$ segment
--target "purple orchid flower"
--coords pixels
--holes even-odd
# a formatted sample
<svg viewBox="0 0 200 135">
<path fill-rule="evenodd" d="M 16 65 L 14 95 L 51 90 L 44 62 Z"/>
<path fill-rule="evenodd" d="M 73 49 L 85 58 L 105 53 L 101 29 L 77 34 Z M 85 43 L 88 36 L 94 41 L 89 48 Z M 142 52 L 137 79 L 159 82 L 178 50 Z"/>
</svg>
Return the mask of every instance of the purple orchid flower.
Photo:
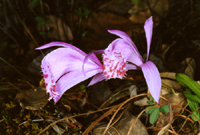
<svg viewBox="0 0 200 135">
<path fill-rule="evenodd" d="M 123 32 L 118 30 L 109 30 L 109 32 L 118 36 L 122 37 L 115 40 L 109 45 L 107 49 L 93 52 L 86 54 L 81 50 L 70 44 L 62 42 L 53 42 L 49 43 L 35 49 L 45 49 L 54 46 L 60 46 L 64 48 L 59 48 L 51 52 L 44 57 L 41 65 L 47 91 L 50 95 L 49 100 L 53 98 L 55 103 L 59 100 L 66 90 L 87 79 L 94 76 L 88 86 L 92 85 L 96 83 L 105 79 L 118 78 L 122 79 L 126 75 L 126 71 L 132 69 L 141 69 L 147 82 L 147 84 L 152 95 L 157 102 L 159 101 L 159 97 L 161 86 L 161 81 L 160 76 L 158 70 L 152 61 L 148 61 L 148 57 L 149 53 L 152 34 L 153 24 L 152 17 L 145 22 L 144 28 L 146 33 L 147 43 L 147 59 L 145 64 L 135 45 L 129 36 Z M 98 59 L 94 53 L 103 53 L 103 66 Z"/>
<path fill-rule="evenodd" d="M 64 48 L 59 48 L 49 53 L 43 58 L 41 66 L 46 87 L 47 91 L 48 92 L 50 96 L 49 100 L 53 98 L 55 104 L 59 100 L 64 93 L 65 91 L 79 83 L 93 76 L 95 77 L 93 79 L 97 78 L 97 79 L 101 78 L 101 73 L 103 72 L 102 65 L 96 56 L 97 55 L 91 54 L 90 56 L 86 62 L 84 64 L 84 74 L 82 68 L 82 67 L 84 60 L 87 55 L 86 53 L 72 45 L 62 42 L 51 42 L 35 49 L 43 49 L 48 48 L 54 46 L 60 46 Z"/>
<path fill-rule="evenodd" d="M 121 31 L 117 30 L 107 30 L 112 34 L 114 34 L 120 37 L 113 41 L 104 52 L 103 57 L 103 74 L 105 75 L 106 79 L 115 78 L 122 78 L 124 77 L 127 70 L 136 69 L 141 69 L 143 73 L 147 83 L 149 89 L 151 94 L 157 103 L 159 102 L 159 99 L 161 87 L 161 80 L 159 72 L 157 68 L 153 62 L 149 61 L 148 60 L 152 35 L 153 28 L 153 24 L 152 17 L 151 17 L 145 22 L 144 26 L 147 42 L 147 56 L 146 61 L 145 63 L 137 48 L 129 36 L 125 33 Z"/>
</svg>

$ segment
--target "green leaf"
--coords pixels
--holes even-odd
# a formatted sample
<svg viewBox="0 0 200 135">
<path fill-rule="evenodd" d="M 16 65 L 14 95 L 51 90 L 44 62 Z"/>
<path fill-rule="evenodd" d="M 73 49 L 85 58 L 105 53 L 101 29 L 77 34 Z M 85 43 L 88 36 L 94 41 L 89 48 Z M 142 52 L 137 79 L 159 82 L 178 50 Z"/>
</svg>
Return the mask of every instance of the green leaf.
<svg viewBox="0 0 200 135">
<path fill-rule="evenodd" d="M 81 83 L 80 87 L 85 93 L 86 87 L 83 83 L 82 85 Z"/>
<path fill-rule="evenodd" d="M 39 25 L 38 28 L 40 28 L 46 25 L 47 24 L 48 24 L 53 20 L 50 20 L 46 21 L 46 22 Z"/>
<path fill-rule="evenodd" d="M 81 19 L 83 14 L 82 12 L 82 8 L 79 7 L 79 8 L 75 10 L 75 12 Z"/>
<path fill-rule="evenodd" d="M 32 0 L 30 4 L 29 5 L 31 11 L 33 11 L 34 8 L 39 4 L 39 0 Z"/>
<path fill-rule="evenodd" d="M 200 84 L 199 84 L 195 81 L 186 75 L 181 73 L 177 73 L 176 75 L 176 79 L 180 84 L 189 88 L 200 98 Z"/>
<path fill-rule="evenodd" d="M 186 87 L 186 91 L 183 92 L 186 98 L 194 102 L 199 103 L 200 103 L 200 98 L 196 95 L 192 94 L 191 90 L 187 88 Z"/>
<path fill-rule="evenodd" d="M 9 47 L 14 49 L 19 47 L 19 45 L 17 44 L 11 44 L 13 45 L 9 45 Z"/>
<path fill-rule="evenodd" d="M 151 101 L 147 101 L 148 106 L 149 105 L 153 105 L 153 102 Z"/>
<path fill-rule="evenodd" d="M 154 108 L 150 108 L 152 109 L 147 109 L 145 112 L 149 114 L 150 113 L 151 113 L 156 109 Z M 149 106 L 151 107 L 146 107 L 149 108 L 154 106 Z"/>
<path fill-rule="evenodd" d="M 82 33 L 82 37 L 85 37 L 88 32 L 89 31 L 86 31 Z"/>
<path fill-rule="evenodd" d="M 191 110 L 193 111 L 196 110 L 195 112 L 193 112 L 194 113 L 194 115 L 191 115 L 191 117 L 194 121 L 197 121 L 196 117 L 199 119 L 200 119 L 200 113 L 199 113 L 199 110 L 196 110 L 200 106 L 198 106 L 198 103 L 195 102 L 190 100 L 190 99 L 187 99 L 188 104 Z M 195 115 L 195 116 L 194 116 Z M 196 117 L 195 116 L 196 116 Z"/>
<path fill-rule="evenodd" d="M 150 118 L 150 122 L 151 124 L 155 123 L 155 122 L 158 118 L 159 117 L 158 112 L 159 114 L 159 108 L 154 108 L 154 111 L 151 113 Z"/>
<path fill-rule="evenodd" d="M 0 91 L 1 91 L 8 90 L 0 86 Z"/>
<path fill-rule="evenodd" d="M 150 100 L 146 102 L 148 103 L 146 104 L 153 105 L 154 101 L 153 97 L 150 95 Z"/>
<path fill-rule="evenodd" d="M 36 15 L 35 20 L 41 23 L 45 21 L 41 16 L 37 16 Z"/>
<path fill-rule="evenodd" d="M 45 24 L 45 25 L 50 23 L 52 20 L 50 19 L 46 21 Z"/>
<path fill-rule="evenodd" d="M 160 107 L 160 111 L 164 113 L 168 113 L 169 111 L 169 106 L 167 105 L 163 105 L 165 106 Z"/>
<path fill-rule="evenodd" d="M 41 32 L 38 34 L 43 35 L 47 34 L 45 33 L 47 32 Z"/>
<path fill-rule="evenodd" d="M 88 17 L 91 12 L 92 14 L 92 11 L 86 8 L 83 8 L 83 15 L 87 18 Z"/>
<path fill-rule="evenodd" d="M 43 23 L 39 25 L 38 24 L 38 28 L 40 28 L 46 25 Z"/>
</svg>

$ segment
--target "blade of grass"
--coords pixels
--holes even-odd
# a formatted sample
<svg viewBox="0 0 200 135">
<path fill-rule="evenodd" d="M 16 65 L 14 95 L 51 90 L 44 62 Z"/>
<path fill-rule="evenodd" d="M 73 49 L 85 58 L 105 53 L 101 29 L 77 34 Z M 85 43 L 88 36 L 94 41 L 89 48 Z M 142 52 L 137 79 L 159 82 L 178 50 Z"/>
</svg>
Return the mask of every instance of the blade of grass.
<svg viewBox="0 0 200 135">
<path fill-rule="evenodd" d="M 1 57 L 0 56 L 0 60 L 1 60 L 12 68 L 19 74 L 25 78 L 28 79 L 27 77 L 18 70 L 4 59 Z"/>
</svg>

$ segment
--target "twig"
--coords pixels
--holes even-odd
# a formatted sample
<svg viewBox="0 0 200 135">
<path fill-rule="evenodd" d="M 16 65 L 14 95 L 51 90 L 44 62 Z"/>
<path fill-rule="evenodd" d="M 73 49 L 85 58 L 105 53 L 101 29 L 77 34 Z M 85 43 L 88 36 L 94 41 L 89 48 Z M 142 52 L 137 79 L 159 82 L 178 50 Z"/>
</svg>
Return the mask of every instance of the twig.
<svg viewBox="0 0 200 135">
<path fill-rule="evenodd" d="M 1 121 L 0 119 L 0 122 L 2 122 L 6 119 L 2 119 Z"/>
<path fill-rule="evenodd" d="M 50 120 L 38 119 L 34 119 L 36 120 L 31 120 L 31 122 L 36 122 L 45 121 L 54 122 L 54 120 Z M 22 125 L 29 122 L 30 121 L 25 121 L 20 124 L 21 125 Z"/>
<path fill-rule="evenodd" d="M 104 134 L 106 133 L 108 129 L 111 124 L 111 123 L 116 115 L 122 107 L 123 106 L 128 102 L 133 99 L 137 97 L 145 96 L 149 94 L 141 94 L 139 95 L 133 96 L 128 99 L 122 103 L 121 104 L 113 115 L 107 126 L 102 135 L 106 135 Z"/>
<path fill-rule="evenodd" d="M 154 108 L 157 108 L 159 106 L 152 106 L 154 107 L 150 107 L 145 109 L 141 112 L 140 113 L 136 118 L 130 127 L 128 131 L 127 135 L 130 135 L 132 129 L 139 118 L 146 110 Z"/>
<path fill-rule="evenodd" d="M 29 30 L 21 19 L 17 11 L 15 11 L 17 16 L 18 16 L 19 19 L 22 24 L 26 30 L 29 34 L 36 45 L 37 46 L 39 47 L 39 44 L 38 43 L 33 36 Z M 42 50 L 40 50 L 41 53 L 44 57 L 44 52 L 43 54 Z"/>
<path fill-rule="evenodd" d="M 68 116 L 58 120 L 50 124 L 44 129 L 39 133 L 37 134 L 40 135 L 44 132 L 50 127 L 55 124 L 66 119 L 72 118 L 85 115 L 91 114 L 103 111 L 104 110 L 111 109 L 109 108 L 115 107 L 120 105 L 116 105 L 114 106 L 113 106 L 102 109 L 95 111 L 93 111 L 86 113 L 79 114 L 71 116 L 68 117 Z"/>
<path fill-rule="evenodd" d="M 1 24 L 2 26 L 1 25 L 0 28 L 3 32 L 4 30 L 5 35 L 6 34 L 18 45 L 17 39 L 16 41 L 15 38 L 10 34 L 9 33 L 9 32 L 5 30 L 6 29 L 2 27 L 4 25 L 0 22 L 0 26 Z"/>
<path fill-rule="evenodd" d="M 173 119 L 173 113 L 172 108 L 170 103 L 169 105 L 170 115 L 170 119 L 167 125 L 160 130 L 157 135 L 162 135 L 166 133 L 164 132 L 167 132 L 169 128 L 172 123 Z"/>
<path fill-rule="evenodd" d="M 22 76 L 26 78 L 27 80 L 28 78 L 18 70 L 13 66 L 1 57 L 0 56 L 0 60 L 1 60 L 12 68 L 18 73 Z"/>
</svg>

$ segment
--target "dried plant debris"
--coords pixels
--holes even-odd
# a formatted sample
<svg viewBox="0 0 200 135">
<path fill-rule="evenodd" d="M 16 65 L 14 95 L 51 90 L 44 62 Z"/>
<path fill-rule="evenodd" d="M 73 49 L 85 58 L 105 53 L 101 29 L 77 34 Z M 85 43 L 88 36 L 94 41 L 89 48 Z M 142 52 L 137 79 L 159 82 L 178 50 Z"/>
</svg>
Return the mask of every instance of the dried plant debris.
<svg viewBox="0 0 200 135">
<path fill-rule="evenodd" d="M 90 95 L 89 94 L 90 100 L 90 102 L 94 104 L 94 105 L 98 104 L 96 105 L 101 105 L 103 103 L 112 96 L 112 92 L 105 81 L 100 81 L 102 82 L 99 82 L 93 86 L 93 89 Z"/>
<path fill-rule="evenodd" d="M 168 0 L 148 0 L 148 3 L 145 2 L 147 1 L 142 1 L 138 4 L 136 4 L 127 12 L 132 15 L 128 18 L 134 23 L 144 23 L 146 19 L 150 16 L 151 16 L 151 12 L 152 12 L 156 15 L 154 16 L 162 17 L 166 16 L 167 12 L 169 8 L 169 4 Z M 157 21 L 158 19 L 156 18 L 155 20 Z M 149 3 L 149 7 L 148 5 Z"/>
<path fill-rule="evenodd" d="M 74 39 L 71 29 L 66 24 L 62 19 L 52 15 L 48 15 L 50 16 L 45 16 L 46 21 L 47 19 L 49 22 L 44 25 L 42 24 L 41 25 L 41 21 L 38 25 L 38 32 L 39 30 L 41 35 L 46 35 L 47 37 L 55 40 L 66 41 L 70 40 L 70 41 Z M 44 20 L 44 19 L 40 19 L 40 20 Z M 44 21 L 42 21 L 42 23 L 44 23 Z M 44 31 L 47 30 L 47 32 Z M 39 17 L 38 15 L 37 17 Z"/>
<path fill-rule="evenodd" d="M 161 73 L 162 80 L 162 84 L 163 86 L 161 90 L 161 96 L 164 98 L 160 98 L 160 104 L 161 106 L 170 104 L 175 106 L 184 107 L 186 104 L 187 103 L 185 97 L 183 93 L 183 89 L 181 89 L 182 87 L 175 79 L 175 73 L 165 72 L 166 73 Z M 170 115 L 168 114 L 164 114 L 160 112 L 159 113 L 159 117 L 156 123 L 156 127 L 162 127 L 166 126 L 169 121 Z M 175 108 L 171 109 L 173 110 L 173 114 L 179 114 L 182 110 L 183 109 L 173 107 Z"/>
<path fill-rule="evenodd" d="M 44 107 L 48 102 L 48 97 L 49 97 L 47 93 L 46 95 L 46 91 L 45 88 L 41 87 L 37 87 L 39 88 L 35 88 L 26 90 L 22 90 L 16 95 L 15 100 L 18 100 L 20 105 L 23 109 L 32 110 L 38 110 Z"/>
<path fill-rule="evenodd" d="M 116 118 L 115 124 L 110 126 L 105 135 L 109 135 L 113 134 L 118 135 L 118 134 L 125 135 L 128 133 L 129 129 L 134 121 L 135 120 L 135 116 L 133 116 L 130 112 L 126 111 L 120 119 Z M 130 133 L 132 135 L 148 135 L 147 129 L 146 128 L 142 123 L 140 120 L 137 120 L 136 124 L 135 124 Z M 98 127 L 97 127 L 94 129 L 92 134 L 95 135 L 101 135 L 104 131 L 107 125 L 107 124 L 103 125 L 102 125 Z"/>
<path fill-rule="evenodd" d="M 184 73 L 188 76 L 193 79 L 194 78 L 194 74 L 196 67 L 196 63 L 194 59 L 195 58 L 187 58 L 181 63 L 187 66 L 186 67 Z"/>
</svg>

